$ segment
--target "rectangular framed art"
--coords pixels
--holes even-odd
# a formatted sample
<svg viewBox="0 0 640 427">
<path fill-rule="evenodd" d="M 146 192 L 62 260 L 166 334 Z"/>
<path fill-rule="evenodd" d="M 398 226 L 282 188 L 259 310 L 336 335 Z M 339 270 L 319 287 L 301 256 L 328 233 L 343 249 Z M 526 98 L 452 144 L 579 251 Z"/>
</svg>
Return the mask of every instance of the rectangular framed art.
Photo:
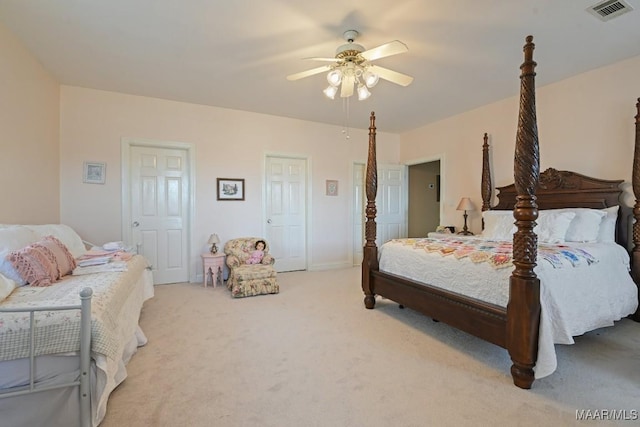
<svg viewBox="0 0 640 427">
<path fill-rule="evenodd" d="M 104 184 L 106 179 L 106 163 L 98 162 L 84 162 L 83 175 L 83 183 L 100 184 Z"/>
<path fill-rule="evenodd" d="M 326 195 L 329 196 L 337 196 L 338 194 L 338 181 L 336 180 L 326 180 Z"/>
<path fill-rule="evenodd" d="M 244 201 L 244 186 L 245 180 L 243 179 L 221 178 L 217 178 L 217 200 L 237 200 Z"/>
</svg>

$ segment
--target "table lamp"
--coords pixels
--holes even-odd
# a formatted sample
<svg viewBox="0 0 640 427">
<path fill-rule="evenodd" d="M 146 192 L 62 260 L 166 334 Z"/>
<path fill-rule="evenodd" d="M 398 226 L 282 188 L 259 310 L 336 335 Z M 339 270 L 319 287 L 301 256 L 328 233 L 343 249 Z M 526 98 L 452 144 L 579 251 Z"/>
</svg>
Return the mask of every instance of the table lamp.
<svg viewBox="0 0 640 427">
<path fill-rule="evenodd" d="M 468 218 L 467 212 L 475 209 L 469 197 L 463 197 L 460 201 L 456 209 L 456 210 L 460 210 L 464 211 L 464 225 L 463 230 L 457 233 L 463 235 L 473 235 L 473 233 L 468 230 L 467 225 L 467 216 Z"/>
<path fill-rule="evenodd" d="M 211 245 L 211 252 L 212 254 L 216 254 L 218 251 L 218 249 L 216 245 L 220 243 L 220 240 L 217 234 L 213 233 L 209 238 L 207 243 Z"/>
</svg>

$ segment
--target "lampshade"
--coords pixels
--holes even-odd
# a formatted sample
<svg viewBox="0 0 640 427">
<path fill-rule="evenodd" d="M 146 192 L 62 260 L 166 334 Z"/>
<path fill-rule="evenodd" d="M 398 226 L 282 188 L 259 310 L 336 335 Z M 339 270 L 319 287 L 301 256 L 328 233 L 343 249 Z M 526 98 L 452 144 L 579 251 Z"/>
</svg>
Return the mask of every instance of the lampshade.
<svg viewBox="0 0 640 427">
<path fill-rule="evenodd" d="M 219 244 L 220 242 L 220 240 L 217 234 L 213 233 L 209 238 L 207 243 L 210 244 Z"/>
<path fill-rule="evenodd" d="M 377 74 L 367 70 L 363 74 L 363 79 L 367 87 L 370 88 L 374 87 L 378 82 L 379 81 L 379 77 Z"/>
<path fill-rule="evenodd" d="M 323 92 L 328 98 L 333 99 L 334 99 L 336 94 L 338 90 L 338 88 L 337 86 L 329 85 Z"/>
<path fill-rule="evenodd" d="M 367 98 L 371 96 L 371 94 L 370 92 L 365 85 L 359 85 L 357 90 L 358 94 L 358 99 L 361 100 L 367 99 Z"/>
<path fill-rule="evenodd" d="M 327 74 L 327 80 L 331 86 L 337 86 L 341 83 L 342 77 L 342 72 L 338 69 L 334 69 Z"/>
<path fill-rule="evenodd" d="M 460 210 L 469 211 L 474 210 L 474 207 L 469 197 L 462 197 L 460 201 L 456 209 L 456 210 Z"/>
</svg>

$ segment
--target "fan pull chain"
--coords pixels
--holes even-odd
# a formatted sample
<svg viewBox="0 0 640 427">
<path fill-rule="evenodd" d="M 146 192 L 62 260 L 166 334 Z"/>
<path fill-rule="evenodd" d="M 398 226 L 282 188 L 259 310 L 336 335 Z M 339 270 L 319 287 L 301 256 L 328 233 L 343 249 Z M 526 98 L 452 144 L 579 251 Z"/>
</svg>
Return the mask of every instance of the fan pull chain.
<svg viewBox="0 0 640 427">
<path fill-rule="evenodd" d="M 342 132 L 347 140 L 350 139 L 349 120 L 349 101 L 350 97 L 345 97 L 347 98 L 342 98 L 343 104 L 343 112 L 345 119 L 343 126 Z"/>
</svg>

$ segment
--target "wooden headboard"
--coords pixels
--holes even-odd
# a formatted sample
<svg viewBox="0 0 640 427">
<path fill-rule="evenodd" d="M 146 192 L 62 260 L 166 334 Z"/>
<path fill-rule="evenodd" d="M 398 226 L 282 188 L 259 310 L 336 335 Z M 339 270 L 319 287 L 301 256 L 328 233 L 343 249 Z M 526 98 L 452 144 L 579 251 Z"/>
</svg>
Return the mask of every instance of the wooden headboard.
<svg viewBox="0 0 640 427">
<path fill-rule="evenodd" d="M 629 250 L 628 209 L 621 206 L 620 201 L 622 190 L 620 186 L 625 180 L 607 180 L 594 178 L 570 171 L 563 171 L 550 168 L 540 174 L 538 185 L 536 189 L 537 205 L 540 210 L 564 208 L 586 208 L 601 209 L 614 206 L 620 206 L 616 226 L 616 242 Z M 517 192 L 514 184 L 497 188 L 498 203 L 490 209 L 513 210 L 515 205 Z"/>
<path fill-rule="evenodd" d="M 570 171 L 561 171 L 550 168 L 540 174 L 539 182 L 536 191 L 537 204 L 539 209 L 574 208 L 592 208 L 599 209 L 619 205 L 619 198 L 622 191 L 620 187 L 624 180 L 604 180 L 590 177 Z M 511 185 L 497 188 L 498 204 L 490 209 L 512 210 L 515 205 L 517 193 L 514 184 Z"/>
</svg>

